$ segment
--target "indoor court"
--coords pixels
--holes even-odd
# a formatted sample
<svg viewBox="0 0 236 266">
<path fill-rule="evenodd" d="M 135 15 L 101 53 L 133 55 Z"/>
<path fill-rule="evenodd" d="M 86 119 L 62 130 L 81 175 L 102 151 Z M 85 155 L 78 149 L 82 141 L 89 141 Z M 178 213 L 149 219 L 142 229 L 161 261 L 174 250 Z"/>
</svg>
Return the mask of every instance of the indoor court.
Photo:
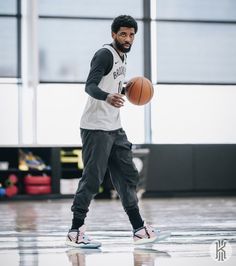
<svg viewBox="0 0 236 266">
<path fill-rule="evenodd" d="M 65 237 L 71 217 L 70 208 L 71 200 L 57 200 L 22 202 L 8 202 L 0 205 L 1 216 L 0 247 L 0 258 L 4 265 L 19 266 L 33 265 L 37 266 L 53 264 L 60 266 L 87 266 L 122 265 L 126 266 L 183 265 L 235 265 L 236 233 L 235 214 L 236 202 L 235 197 L 179 197 L 175 198 L 140 199 L 140 207 L 146 220 L 157 228 L 173 232 L 168 240 L 148 246 L 133 246 L 131 229 L 126 216 L 123 211 L 119 200 L 94 200 L 90 209 L 91 215 L 88 215 L 87 226 L 89 236 L 102 242 L 102 247 L 98 249 L 82 249 L 67 247 L 65 243 Z M 226 257 L 223 262 L 217 256 L 214 241 L 222 239 L 228 241 L 230 248 L 226 246 Z"/>
<path fill-rule="evenodd" d="M 0 266 L 236 266 L 236 0 L 4 0 L 0 0 Z"/>
</svg>

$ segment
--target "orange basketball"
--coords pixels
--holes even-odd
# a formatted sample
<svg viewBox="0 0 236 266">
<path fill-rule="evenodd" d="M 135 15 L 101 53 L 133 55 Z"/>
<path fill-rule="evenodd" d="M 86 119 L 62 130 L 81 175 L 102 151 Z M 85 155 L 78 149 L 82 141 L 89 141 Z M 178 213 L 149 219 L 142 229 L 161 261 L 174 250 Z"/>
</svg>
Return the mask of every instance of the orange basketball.
<svg viewBox="0 0 236 266">
<path fill-rule="evenodd" d="M 128 100 L 132 103 L 136 105 L 144 105 L 148 103 L 152 98 L 154 93 L 154 89 L 152 84 L 150 80 L 144 77 L 140 76 L 139 77 L 135 77 L 128 81 L 128 82 L 125 89 L 125 94 Z"/>
</svg>

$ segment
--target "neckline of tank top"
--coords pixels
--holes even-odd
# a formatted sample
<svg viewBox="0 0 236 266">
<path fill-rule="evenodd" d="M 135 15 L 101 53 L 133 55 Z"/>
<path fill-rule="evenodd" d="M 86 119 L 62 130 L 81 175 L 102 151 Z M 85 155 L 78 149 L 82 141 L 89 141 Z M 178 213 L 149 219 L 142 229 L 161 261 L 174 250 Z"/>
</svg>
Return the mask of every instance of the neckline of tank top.
<svg viewBox="0 0 236 266">
<path fill-rule="evenodd" d="M 123 63 L 125 59 L 125 55 L 127 54 L 123 53 L 123 56 L 121 56 L 117 49 L 114 47 L 112 43 L 108 44 L 114 49 L 121 59 Z"/>
</svg>

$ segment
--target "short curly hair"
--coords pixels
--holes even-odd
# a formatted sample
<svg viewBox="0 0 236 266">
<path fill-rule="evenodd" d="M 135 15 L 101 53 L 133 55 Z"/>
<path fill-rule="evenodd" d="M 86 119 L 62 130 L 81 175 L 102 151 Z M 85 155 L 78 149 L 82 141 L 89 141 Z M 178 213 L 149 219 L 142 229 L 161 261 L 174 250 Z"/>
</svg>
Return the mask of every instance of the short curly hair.
<svg viewBox="0 0 236 266">
<path fill-rule="evenodd" d="M 112 32 L 117 33 L 119 31 L 120 27 L 123 27 L 134 28 L 136 34 L 138 30 L 138 26 L 136 20 L 132 17 L 128 15 L 121 15 L 117 17 L 113 20 L 111 27 Z"/>
</svg>

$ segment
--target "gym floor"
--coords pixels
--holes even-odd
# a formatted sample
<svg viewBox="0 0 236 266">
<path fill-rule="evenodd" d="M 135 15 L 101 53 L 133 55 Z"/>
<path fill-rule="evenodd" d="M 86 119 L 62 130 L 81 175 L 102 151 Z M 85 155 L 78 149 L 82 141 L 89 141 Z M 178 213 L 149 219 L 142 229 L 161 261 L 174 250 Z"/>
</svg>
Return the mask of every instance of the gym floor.
<svg viewBox="0 0 236 266">
<path fill-rule="evenodd" d="M 65 237 L 70 226 L 72 215 L 70 209 L 72 199 L 37 201 L 0 202 L 0 259 L 1 265 L 14 266 L 40 266 L 50 265 L 65 266 L 69 265 L 76 266 L 104 266 L 108 265 L 135 266 L 152 266 L 179 265 L 184 266 L 205 265 L 209 266 L 214 265 L 236 265 L 236 197 L 179 197 L 173 198 L 140 199 L 140 205 L 141 213 L 147 222 L 162 230 L 169 230 L 173 233 L 169 239 L 154 245 L 145 247 L 133 247 L 131 228 L 127 217 L 122 208 L 119 200 L 93 200 L 87 219 L 87 233 L 93 238 L 102 242 L 102 248 L 94 250 L 70 248 L 65 245 Z"/>
</svg>

